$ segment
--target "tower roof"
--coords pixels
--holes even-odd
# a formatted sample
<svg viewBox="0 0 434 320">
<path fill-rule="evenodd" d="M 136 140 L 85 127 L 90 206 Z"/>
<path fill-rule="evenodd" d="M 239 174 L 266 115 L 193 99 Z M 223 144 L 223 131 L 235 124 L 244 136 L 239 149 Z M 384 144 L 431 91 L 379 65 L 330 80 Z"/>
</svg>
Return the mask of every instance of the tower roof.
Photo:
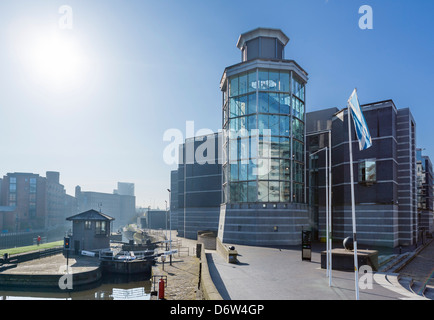
<svg viewBox="0 0 434 320">
<path fill-rule="evenodd" d="M 260 37 L 267 37 L 276 38 L 285 46 L 290 40 L 280 29 L 264 28 L 259 28 L 255 29 L 242 34 L 240 36 L 237 43 L 237 47 L 241 50 L 246 42 L 252 39 Z"/>
</svg>

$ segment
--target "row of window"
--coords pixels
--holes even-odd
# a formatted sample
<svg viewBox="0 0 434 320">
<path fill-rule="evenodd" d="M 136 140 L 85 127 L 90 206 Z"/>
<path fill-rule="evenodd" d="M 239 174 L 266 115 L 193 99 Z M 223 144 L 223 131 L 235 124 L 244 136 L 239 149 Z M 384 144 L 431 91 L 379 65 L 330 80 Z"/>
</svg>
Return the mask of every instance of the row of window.
<svg viewBox="0 0 434 320">
<path fill-rule="evenodd" d="M 254 202 L 291 202 L 291 182 L 267 181 L 259 181 L 257 185 L 256 182 L 247 182 L 231 183 L 229 187 L 225 186 L 224 191 L 225 202 L 237 203 Z M 292 202 L 300 203 L 304 203 L 304 188 L 303 184 L 293 183 L 293 197 Z"/>
<path fill-rule="evenodd" d="M 229 101 L 229 114 L 224 116 L 227 118 L 233 118 L 250 114 L 261 113 L 269 113 L 290 115 L 290 105 L 292 105 L 292 115 L 302 120 L 304 119 L 304 103 L 296 97 L 292 96 L 292 102 L 289 94 L 275 93 L 259 92 L 258 94 L 254 93 L 246 95 L 234 97 L 231 97 Z"/>
<path fill-rule="evenodd" d="M 229 153 L 226 157 L 227 161 L 232 163 L 232 162 L 240 160 L 262 158 L 275 158 L 290 159 L 291 150 L 290 139 L 285 137 L 265 136 L 254 136 L 249 138 L 237 139 L 232 139 L 227 142 L 229 143 L 228 150 Z M 297 140 L 292 140 L 292 159 L 300 162 L 304 162 L 304 144 Z"/>
<path fill-rule="evenodd" d="M 248 161 L 238 161 L 225 166 L 223 170 L 224 177 L 224 181 L 227 181 L 227 176 L 229 176 L 231 181 L 264 180 L 274 180 L 291 181 L 291 161 L 284 159 L 255 159 Z M 304 164 L 294 161 L 292 164 L 292 169 L 293 181 L 300 183 L 304 183 Z"/>
<path fill-rule="evenodd" d="M 300 82 L 293 78 L 291 89 L 290 72 L 274 70 L 259 69 L 257 70 L 253 70 L 230 78 L 228 82 L 229 86 L 229 97 L 234 97 L 257 91 L 291 92 L 296 96 L 303 101 L 305 97 L 304 86 Z"/>
<path fill-rule="evenodd" d="M 304 123 L 298 119 L 284 115 L 264 114 L 260 114 L 256 115 L 252 115 L 231 119 L 229 126 L 229 135 L 230 137 L 235 135 L 242 136 L 267 135 L 289 137 L 292 124 L 292 136 L 300 141 L 304 141 Z"/>
<path fill-rule="evenodd" d="M 105 221 L 95 221 L 95 234 L 98 235 L 106 235 L 107 233 L 107 222 Z M 84 224 L 85 229 L 90 230 L 92 229 L 92 221 L 85 221 Z"/>
</svg>

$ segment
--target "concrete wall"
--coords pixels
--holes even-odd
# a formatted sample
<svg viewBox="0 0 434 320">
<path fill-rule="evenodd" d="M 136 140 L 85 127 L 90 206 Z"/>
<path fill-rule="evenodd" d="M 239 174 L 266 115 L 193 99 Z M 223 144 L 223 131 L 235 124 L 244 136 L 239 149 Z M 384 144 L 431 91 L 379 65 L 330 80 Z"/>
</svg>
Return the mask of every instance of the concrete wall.
<svg viewBox="0 0 434 320">
<path fill-rule="evenodd" d="M 308 207 L 303 204 L 274 204 L 268 203 L 264 209 L 263 204 L 240 204 L 222 205 L 221 208 L 218 235 L 219 239 L 224 243 L 231 244 L 238 244 L 264 246 L 273 246 L 296 245 L 301 244 L 301 234 L 302 228 L 309 228 Z"/>
</svg>

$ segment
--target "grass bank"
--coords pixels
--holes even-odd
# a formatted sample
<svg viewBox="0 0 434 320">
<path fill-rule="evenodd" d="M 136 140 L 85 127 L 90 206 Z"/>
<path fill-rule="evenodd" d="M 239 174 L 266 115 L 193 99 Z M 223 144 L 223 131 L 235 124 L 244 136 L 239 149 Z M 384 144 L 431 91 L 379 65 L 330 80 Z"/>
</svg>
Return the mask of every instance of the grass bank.
<svg viewBox="0 0 434 320">
<path fill-rule="evenodd" d="M 63 240 L 58 241 L 45 243 L 39 245 L 35 245 L 19 247 L 6 249 L 1 249 L 0 252 L 0 256 L 4 256 L 4 253 L 8 253 L 10 255 L 24 253 L 44 249 L 55 248 L 53 247 L 63 246 Z"/>
</svg>

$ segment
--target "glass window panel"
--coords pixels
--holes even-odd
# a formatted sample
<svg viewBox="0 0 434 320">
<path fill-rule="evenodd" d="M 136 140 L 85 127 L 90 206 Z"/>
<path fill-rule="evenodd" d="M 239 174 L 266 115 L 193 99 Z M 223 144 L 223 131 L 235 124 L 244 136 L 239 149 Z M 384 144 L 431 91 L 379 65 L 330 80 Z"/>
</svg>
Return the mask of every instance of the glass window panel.
<svg viewBox="0 0 434 320">
<path fill-rule="evenodd" d="M 251 130 L 257 129 L 257 117 L 256 115 L 252 115 L 247 117 L 247 130 L 248 130 L 250 134 L 252 134 Z"/>
<path fill-rule="evenodd" d="M 239 97 L 237 108 L 239 117 L 240 116 L 242 116 L 246 115 L 247 109 L 247 96 L 243 96 Z"/>
<path fill-rule="evenodd" d="M 239 155 L 238 159 L 248 159 L 250 156 L 249 147 L 250 149 L 249 143 L 250 145 L 250 139 L 248 138 L 238 139 L 238 145 Z"/>
<path fill-rule="evenodd" d="M 238 77 L 236 76 L 230 79 L 230 97 L 238 96 L 239 95 L 238 82 Z"/>
<path fill-rule="evenodd" d="M 233 118 L 232 120 L 231 118 L 229 125 L 229 129 L 235 133 L 238 131 L 239 125 L 238 126 L 239 119 L 237 118 Z"/>
<path fill-rule="evenodd" d="M 269 136 L 260 136 L 259 139 L 259 156 L 262 157 L 267 158 L 271 157 L 271 137 Z"/>
<path fill-rule="evenodd" d="M 279 123 L 280 117 L 277 115 L 269 115 L 269 128 L 271 131 L 271 135 L 276 136 L 278 136 L 280 132 L 279 127 Z"/>
<path fill-rule="evenodd" d="M 258 202 L 268 202 L 268 181 L 259 181 L 258 186 Z"/>
<path fill-rule="evenodd" d="M 243 183 L 239 183 L 239 201 L 242 202 L 246 202 L 247 200 L 247 182 L 241 182 Z"/>
<path fill-rule="evenodd" d="M 289 136 L 290 134 L 289 118 L 290 119 L 288 116 L 281 116 L 279 117 L 280 125 L 280 131 L 279 135 L 282 136 Z"/>
<path fill-rule="evenodd" d="M 269 76 L 269 80 L 268 84 L 269 90 L 274 91 L 279 91 L 279 71 L 271 71 L 270 69 L 269 73 L 268 78 Z"/>
<path fill-rule="evenodd" d="M 234 203 L 239 202 L 239 184 L 237 183 L 231 183 L 230 186 L 230 202 Z"/>
<path fill-rule="evenodd" d="M 256 180 L 257 178 L 257 163 L 256 159 L 253 159 L 249 162 L 248 167 L 248 180 Z"/>
<path fill-rule="evenodd" d="M 259 70 L 258 74 L 259 84 L 258 82 L 259 88 L 259 90 L 268 90 L 269 86 L 268 81 L 268 71 L 266 70 Z"/>
<path fill-rule="evenodd" d="M 278 113 L 280 112 L 279 103 L 279 94 L 277 93 L 270 93 L 269 96 L 269 113 Z"/>
<path fill-rule="evenodd" d="M 279 172 L 280 170 L 280 160 L 278 159 L 270 159 L 271 163 L 269 177 L 270 180 L 279 180 L 280 176 Z"/>
<path fill-rule="evenodd" d="M 374 160 L 361 160 L 359 163 L 359 182 L 376 182 L 376 161 Z"/>
<path fill-rule="evenodd" d="M 238 144 L 236 139 L 231 139 L 229 143 L 229 161 L 233 162 L 238 160 L 237 155 L 238 157 Z"/>
<path fill-rule="evenodd" d="M 258 157 L 258 153 L 259 141 L 258 136 L 253 136 L 249 138 L 250 142 L 250 148 L 249 150 L 251 159 L 252 158 L 256 158 Z"/>
<path fill-rule="evenodd" d="M 268 115 L 260 114 L 258 116 L 258 124 L 259 134 L 267 134 L 266 130 L 265 132 L 264 130 L 269 129 L 269 125 L 268 121 L 269 119 Z"/>
<path fill-rule="evenodd" d="M 257 79 L 256 70 L 255 70 L 248 73 L 248 90 L 249 92 L 253 92 L 256 91 L 257 87 Z"/>
<path fill-rule="evenodd" d="M 293 186 L 293 196 L 294 202 L 299 203 L 303 203 L 304 201 L 304 187 L 303 185 L 298 183 L 294 183 Z"/>
<path fill-rule="evenodd" d="M 256 98 L 256 93 L 252 93 L 254 94 L 250 94 L 247 96 L 248 108 L 247 113 L 249 114 L 253 114 L 257 112 L 256 103 L 257 103 Z"/>
<path fill-rule="evenodd" d="M 280 91 L 285 92 L 289 92 L 290 86 L 290 74 L 287 72 L 281 72 L 280 75 Z"/>
<path fill-rule="evenodd" d="M 247 89 L 248 83 L 247 74 L 246 74 L 239 76 L 239 95 L 242 95 L 247 93 Z"/>
<path fill-rule="evenodd" d="M 295 118 L 293 118 L 292 131 L 293 137 L 301 141 L 305 140 L 304 139 L 304 124 L 299 120 Z"/>
<path fill-rule="evenodd" d="M 268 98 L 268 94 L 263 92 L 261 92 L 259 93 L 258 106 L 258 112 L 261 113 L 268 113 L 269 111 Z"/>
<path fill-rule="evenodd" d="M 242 130 L 243 129 L 247 131 L 248 130 L 247 125 L 247 117 L 243 117 L 245 116 L 238 118 L 238 132 L 239 130 L 238 134 L 241 135 L 245 136 L 245 133 L 241 132 L 240 130 Z"/>
<path fill-rule="evenodd" d="M 248 198 L 247 201 L 250 202 L 256 202 L 257 200 L 258 191 L 256 182 L 248 182 L 248 184 L 247 189 L 248 187 L 247 194 Z"/>
<path fill-rule="evenodd" d="M 281 94 L 279 95 L 280 99 L 280 113 L 285 114 L 290 114 L 290 96 L 287 94 Z"/>
<path fill-rule="evenodd" d="M 262 180 L 268 180 L 269 176 L 269 172 L 271 171 L 271 159 L 269 158 L 259 158 L 258 161 L 258 171 L 257 169 L 258 178 Z"/>
<path fill-rule="evenodd" d="M 283 202 L 289 202 L 290 200 L 290 182 L 281 182 L 280 185 L 280 201 Z"/>
<path fill-rule="evenodd" d="M 16 177 L 11 177 L 10 180 L 11 185 L 12 184 L 16 184 L 17 180 Z"/>
<path fill-rule="evenodd" d="M 293 141 L 293 159 L 298 161 L 303 162 L 303 158 L 304 148 L 303 144 L 298 141 L 294 140 Z"/>
<path fill-rule="evenodd" d="M 294 161 L 293 164 L 293 181 L 296 182 L 303 183 L 304 174 L 304 166 L 300 163 Z"/>
<path fill-rule="evenodd" d="M 230 98 L 229 106 L 230 112 L 229 114 L 230 118 L 237 117 L 238 115 L 238 107 L 237 102 L 238 104 L 237 98 Z"/>
<path fill-rule="evenodd" d="M 269 184 L 269 202 L 279 202 L 280 200 L 280 183 L 277 181 L 270 181 Z"/>
<path fill-rule="evenodd" d="M 243 162 L 242 160 L 239 164 L 239 179 L 240 181 L 244 181 L 248 180 L 247 171 L 248 164 Z"/>
<path fill-rule="evenodd" d="M 289 159 L 290 157 L 290 142 L 289 138 L 280 138 L 280 158 Z"/>
<path fill-rule="evenodd" d="M 272 157 L 276 157 L 276 158 L 280 157 L 280 139 L 281 138 L 272 136 L 271 139 L 271 152 L 270 156 Z"/>
<path fill-rule="evenodd" d="M 290 160 L 286 159 L 282 159 L 281 161 L 280 159 L 280 180 L 289 181 L 290 181 Z"/>
<path fill-rule="evenodd" d="M 238 181 L 238 163 L 232 163 L 234 164 L 230 164 L 230 171 L 231 181 Z"/>
<path fill-rule="evenodd" d="M 9 192 L 16 192 L 16 184 L 14 183 L 10 183 L 9 188 Z"/>
</svg>

